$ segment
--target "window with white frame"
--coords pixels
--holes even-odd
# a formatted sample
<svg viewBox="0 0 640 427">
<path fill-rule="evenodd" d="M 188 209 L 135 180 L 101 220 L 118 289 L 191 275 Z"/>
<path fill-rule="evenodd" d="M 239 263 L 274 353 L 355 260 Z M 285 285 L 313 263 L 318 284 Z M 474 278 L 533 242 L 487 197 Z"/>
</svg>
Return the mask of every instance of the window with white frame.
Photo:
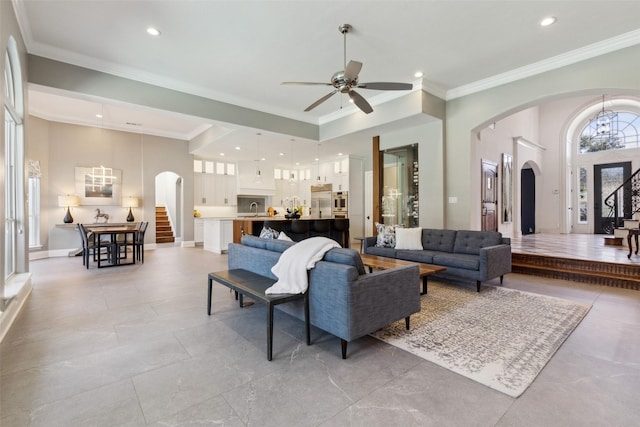
<svg viewBox="0 0 640 427">
<path fill-rule="evenodd" d="M 640 148 L 638 128 L 640 127 L 640 116 L 636 113 L 624 111 L 608 112 L 605 119 L 611 121 L 611 123 L 602 123 L 602 114 L 597 117 L 589 121 L 580 134 L 579 154 L 594 152 L 623 149 Z"/>
<path fill-rule="evenodd" d="M 41 174 L 39 161 L 33 160 L 28 160 L 28 208 L 29 230 L 29 249 L 41 248 L 40 235 L 40 219 L 41 215 L 40 198 L 40 180 Z"/>
</svg>

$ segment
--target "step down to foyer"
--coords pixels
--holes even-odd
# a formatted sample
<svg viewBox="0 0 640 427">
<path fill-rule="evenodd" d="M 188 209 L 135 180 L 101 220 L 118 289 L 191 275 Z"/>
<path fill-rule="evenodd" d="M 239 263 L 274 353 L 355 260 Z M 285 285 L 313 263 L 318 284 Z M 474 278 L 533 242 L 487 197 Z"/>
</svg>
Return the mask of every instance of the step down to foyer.
<svg viewBox="0 0 640 427">
<path fill-rule="evenodd" d="M 156 220 L 156 243 L 173 243 L 175 239 L 173 232 L 166 210 L 164 206 L 156 206 L 155 210 Z"/>
<path fill-rule="evenodd" d="M 599 261 L 565 258 L 531 254 L 512 253 L 512 272 L 537 276 L 561 279 L 628 289 L 640 290 L 640 264 L 622 264 Z"/>
</svg>

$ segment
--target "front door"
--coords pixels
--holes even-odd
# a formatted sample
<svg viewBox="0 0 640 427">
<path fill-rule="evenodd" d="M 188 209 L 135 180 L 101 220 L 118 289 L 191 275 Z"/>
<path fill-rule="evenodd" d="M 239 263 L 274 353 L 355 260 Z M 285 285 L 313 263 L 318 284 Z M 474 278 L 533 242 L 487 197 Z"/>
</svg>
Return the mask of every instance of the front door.
<svg viewBox="0 0 640 427">
<path fill-rule="evenodd" d="M 481 207 L 481 225 L 483 231 L 498 231 L 497 200 L 497 164 L 486 160 L 482 160 L 481 194 L 481 198 L 482 202 Z"/>
<path fill-rule="evenodd" d="M 629 178 L 631 174 L 631 162 L 615 163 L 594 165 L 594 234 L 607 234 L 613 232 L 613 224 L 616 220 L 613 207 L 605 205 L 605 199 L 615 190 Z M 630 188 L 624 188 L 618 193 L 617 212 L 620 223 L 622 219 L 631 217 L 631 193 Z"/>
</svg>

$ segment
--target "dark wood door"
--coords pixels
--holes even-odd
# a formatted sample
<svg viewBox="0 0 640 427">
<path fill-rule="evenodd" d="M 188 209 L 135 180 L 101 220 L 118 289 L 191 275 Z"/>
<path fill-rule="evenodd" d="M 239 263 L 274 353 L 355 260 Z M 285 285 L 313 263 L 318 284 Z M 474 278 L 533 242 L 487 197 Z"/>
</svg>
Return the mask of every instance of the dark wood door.
<svg viewBox="0 0 640 427">
<path fill-rule="evenodd" d="M 483 231 L 498 231 L 497 199 L 497 164 L 486 160 L 482 160 L 481 194 L 481 225 Z"/>
</svg>

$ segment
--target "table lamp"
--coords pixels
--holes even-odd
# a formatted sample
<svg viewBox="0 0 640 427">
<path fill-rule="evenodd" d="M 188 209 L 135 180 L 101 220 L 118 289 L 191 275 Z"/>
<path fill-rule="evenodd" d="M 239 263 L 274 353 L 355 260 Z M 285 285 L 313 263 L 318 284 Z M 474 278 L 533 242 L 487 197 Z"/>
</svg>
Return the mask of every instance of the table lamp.
<svg viewBox="0 0 640 427">
<path fill-rule="evenodd" d="M 63 220 L 64 223 L 67 224 L 73 223 L 74 220 L 70 212 L 70 207 L 75 207 L 79 206 L 79 197 L 74 195 L 67 195 L 63 196 L 58 196 L 58 203 L 60 207 L 66 207 L 67 209 L 66 214 Z"/>
<path fill-rule="evenodd" d="M 132 213 L 132 208 L 138 207 L 138 198 L 132 197 L 125 197 L 124 199 L 123 197 L 123 202 L 122 206 L 126 208 L 129 208 L 129 212 L 127 217 L 125 221 L 130 222 L 136 221 Z"/>
</svg>

